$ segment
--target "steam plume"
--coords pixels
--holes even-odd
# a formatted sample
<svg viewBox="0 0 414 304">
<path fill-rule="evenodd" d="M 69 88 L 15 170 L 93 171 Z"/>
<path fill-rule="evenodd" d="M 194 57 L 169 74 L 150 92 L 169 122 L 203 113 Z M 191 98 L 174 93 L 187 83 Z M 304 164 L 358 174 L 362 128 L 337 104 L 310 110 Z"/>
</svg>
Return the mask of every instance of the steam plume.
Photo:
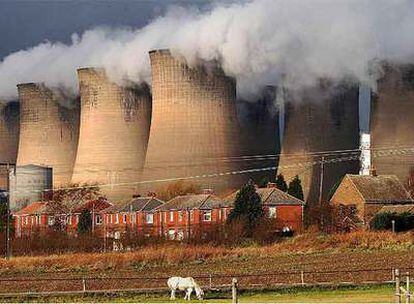
<svg viewBox="0 0 414 304">
<path fill-rule="evenodd" d="M 217 6 L 207 12 L 190 9 L 175 8 L 141 29 L 119 29 L 97 28 L 86 31 L 80 36 L 74 34 L 70 45 L 45 42 L 26 50 L 18 51 L 4 58 L 0 65 L 0 97 L 10 99 L 16 96 L 15 84 L 25 82 L 44 82 L 51 87 L 62 86 L 77 91 L 75 68 L 86 66 L 100 66 L 106 68 L 110 76 L 117 82 L 149 80 L 150 74 L 148 51 L 157 48 L 169 48 L 184 55 L 191 65 L 199 59 L 219 59 L 226 73 L 237 78 L 240 94 L 248 94 L 265 85 L 277 83 L 281 77 L 289 84 L 297 86 L 310 84 L 320 77 L 340 78 L 352 77 L 370 85 L 373 79 L 368 67 L 370 60 L 383 59 L 404 62 L 412 61 L 414 49 L 414 2 L 408 0 L 254 0 Z"/>
</svg>

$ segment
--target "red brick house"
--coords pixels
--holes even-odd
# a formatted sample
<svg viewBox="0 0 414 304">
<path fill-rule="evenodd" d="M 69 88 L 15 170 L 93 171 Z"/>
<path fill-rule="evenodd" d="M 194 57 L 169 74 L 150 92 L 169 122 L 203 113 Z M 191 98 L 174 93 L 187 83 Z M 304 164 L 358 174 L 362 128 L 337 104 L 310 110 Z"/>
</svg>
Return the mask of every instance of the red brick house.
<svg viewBox="0 0 414 304">
<path fill-rule="evenodd" d="M 137 197 L 130 200 L 119 202 L 101 212 L 99 216 L 103 217 L 103 222 L 98 225 L 103 235 L 107 237 L 118 238 L 128 230 L 132 232 L 148 236 L 158 234 L 155 209 L 163 205 L 163 201 L 155 197 Z"/>
<path fill-rule="evenodd" d="M 301 232 L 303 229 L 304 212 L 305 202 L 294 197 L 280 190 L 273 184 L 270 182 L 266 188 L 257 188 L 256 191 L 261 198 L 263 206 L 268 217 L 275 220 L 275 230 L 281 230 L 288 228 L 296 232 Z M 233 205 L 235 201 L 238 191 L 236 191 L 224 199 Z"/>
<path fill-rule="evenodd" d="M 388 210 L 392 206 L 401 206 L 413 204 L 414 202 L 409 193 L 404 187 L 397 177 L 393 175 L 372 176 L 368 175 L 356 175 L 346 174 L 330 200 L 331 203 L 339 208 L 351 208 L 355 210 L 355 215 L 362 225 L 368 228 L 370 220 L 381 210 Z"/>
<path fill-rule="evenodd" d="M 170 239 L 175 239 L 180 240 L 196 233 L 202 233 L 207 231 L 216 225 L 225 223 L 233 204 L 227 202 L 215 195 L 210 193 L 204 194 L 191 194 L 176 197 L 156 209 L 156 220 L 159 235 L 168 237 Z"/>
</svg>

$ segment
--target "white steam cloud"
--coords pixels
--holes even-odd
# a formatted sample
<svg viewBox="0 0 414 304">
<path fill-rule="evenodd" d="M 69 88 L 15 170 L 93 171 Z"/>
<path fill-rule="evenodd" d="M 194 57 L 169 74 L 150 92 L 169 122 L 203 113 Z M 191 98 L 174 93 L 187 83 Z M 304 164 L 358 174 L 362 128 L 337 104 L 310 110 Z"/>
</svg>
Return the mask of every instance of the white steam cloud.
<svg viewBox="0 0 414 304">
<path fill-rule="evenodd" d="M 369 62 L 374 59 L 382 59 L 404 62 L 412 61 L 414 52 L 414 0 L 253 0 L 217 6 L 205 13 L 192 9 L 172 9 L 164 16 L 158 18 L 143 28 L 134 30 L 99 28 L 88 30 L 80 36 L 74 34 L 70 45 L 46 42 L 29 49 L 16 52 L 4 58 L 0 65 L 0 97 L 8 99 L 17 97 L 16 84 L 27 82 L 43 82 L 50 87 L 63 86 L 77 91 L 76 67 L 103 66 L 115 81 L 130 80 L 135 81 L 150 80 L 149 49 L 169 48 L 185 56 L 191 65 L 198 58 L 206 60 L 219 59 L 226 73 L 237 78 L 239 93 L 244 94 L 255 91 L 264 85 L 277 83 L 281 77 L 286 81 L 295 85 L 309 84 L 321 77 L 341 78 L 352 77 L 369 84 L 372 79 L 368 72 Z"/>
</svg>

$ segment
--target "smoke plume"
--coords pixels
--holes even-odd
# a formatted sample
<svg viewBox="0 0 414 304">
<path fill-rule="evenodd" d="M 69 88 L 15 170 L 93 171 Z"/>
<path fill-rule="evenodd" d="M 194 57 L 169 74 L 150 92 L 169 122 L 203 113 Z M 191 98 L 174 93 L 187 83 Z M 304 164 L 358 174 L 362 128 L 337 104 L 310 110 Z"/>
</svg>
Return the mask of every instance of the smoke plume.
<svg viewBox="0 0 414 304">
<path fill-rule="evenodd" d="M 61 86 L 77 91 L 76 68 L 90 66 L 104 67 L 112 79 L 118 82 L 127 81 L 150 81 L 149 49 L 168 48 L 185 56 L 190 64 L 195 64 L 198 59 L 220 61 L 224 70 L 228 75 L 237 77 L 239 94 L 249 94 L 266 85 L 277 83 L 282 80 L 289 85 L 299 86 L 311 84 L 320 77 L 339 79 L 350 77 L 370 85 L 376 77 L 369 69 L 370 62 L 375 59 L 407 62 L 413 60 L 414 46 L 414 2 L 409 0 L 252 0 L 216 6 L 207 12 L 194 9 L 173 8 L 141 29 L 124 29 L 94 28 L 79 35 L 73 34 L 71 44 L 44 42 L 29 49 L 18 51 L 4 58 L 0 64 L 0 96 L 7 99 L 16 98 L 16 83 L 33 82 L 42 82 L 51 87 Z"/>
</svg>

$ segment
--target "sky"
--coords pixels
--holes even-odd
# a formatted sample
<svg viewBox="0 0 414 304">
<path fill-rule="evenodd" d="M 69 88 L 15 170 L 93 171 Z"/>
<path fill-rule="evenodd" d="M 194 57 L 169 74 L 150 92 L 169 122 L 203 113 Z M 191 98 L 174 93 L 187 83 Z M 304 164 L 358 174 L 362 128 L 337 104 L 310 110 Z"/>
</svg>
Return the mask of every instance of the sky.
<svg viewBox="0 0 414 304">
<path fill-rule="evenodd" d="M 71 34 L 76 33 L 80 34 L 86 30 L 97 26 L 120 27 L 141 27 L 147 24 L 156 17 L 163 14 L 170 5 L 207 7 L 211 0 L 98 0 L 91 1 L 70 0 L 0 0 L 0 35 L 2 41 L 0 45 L 0 58 L 2 59 L 10 53 L 36 45 L 46 40 L 53 42 L 60 41 L 66 43 L 70 42 Z"/>
</svg>

